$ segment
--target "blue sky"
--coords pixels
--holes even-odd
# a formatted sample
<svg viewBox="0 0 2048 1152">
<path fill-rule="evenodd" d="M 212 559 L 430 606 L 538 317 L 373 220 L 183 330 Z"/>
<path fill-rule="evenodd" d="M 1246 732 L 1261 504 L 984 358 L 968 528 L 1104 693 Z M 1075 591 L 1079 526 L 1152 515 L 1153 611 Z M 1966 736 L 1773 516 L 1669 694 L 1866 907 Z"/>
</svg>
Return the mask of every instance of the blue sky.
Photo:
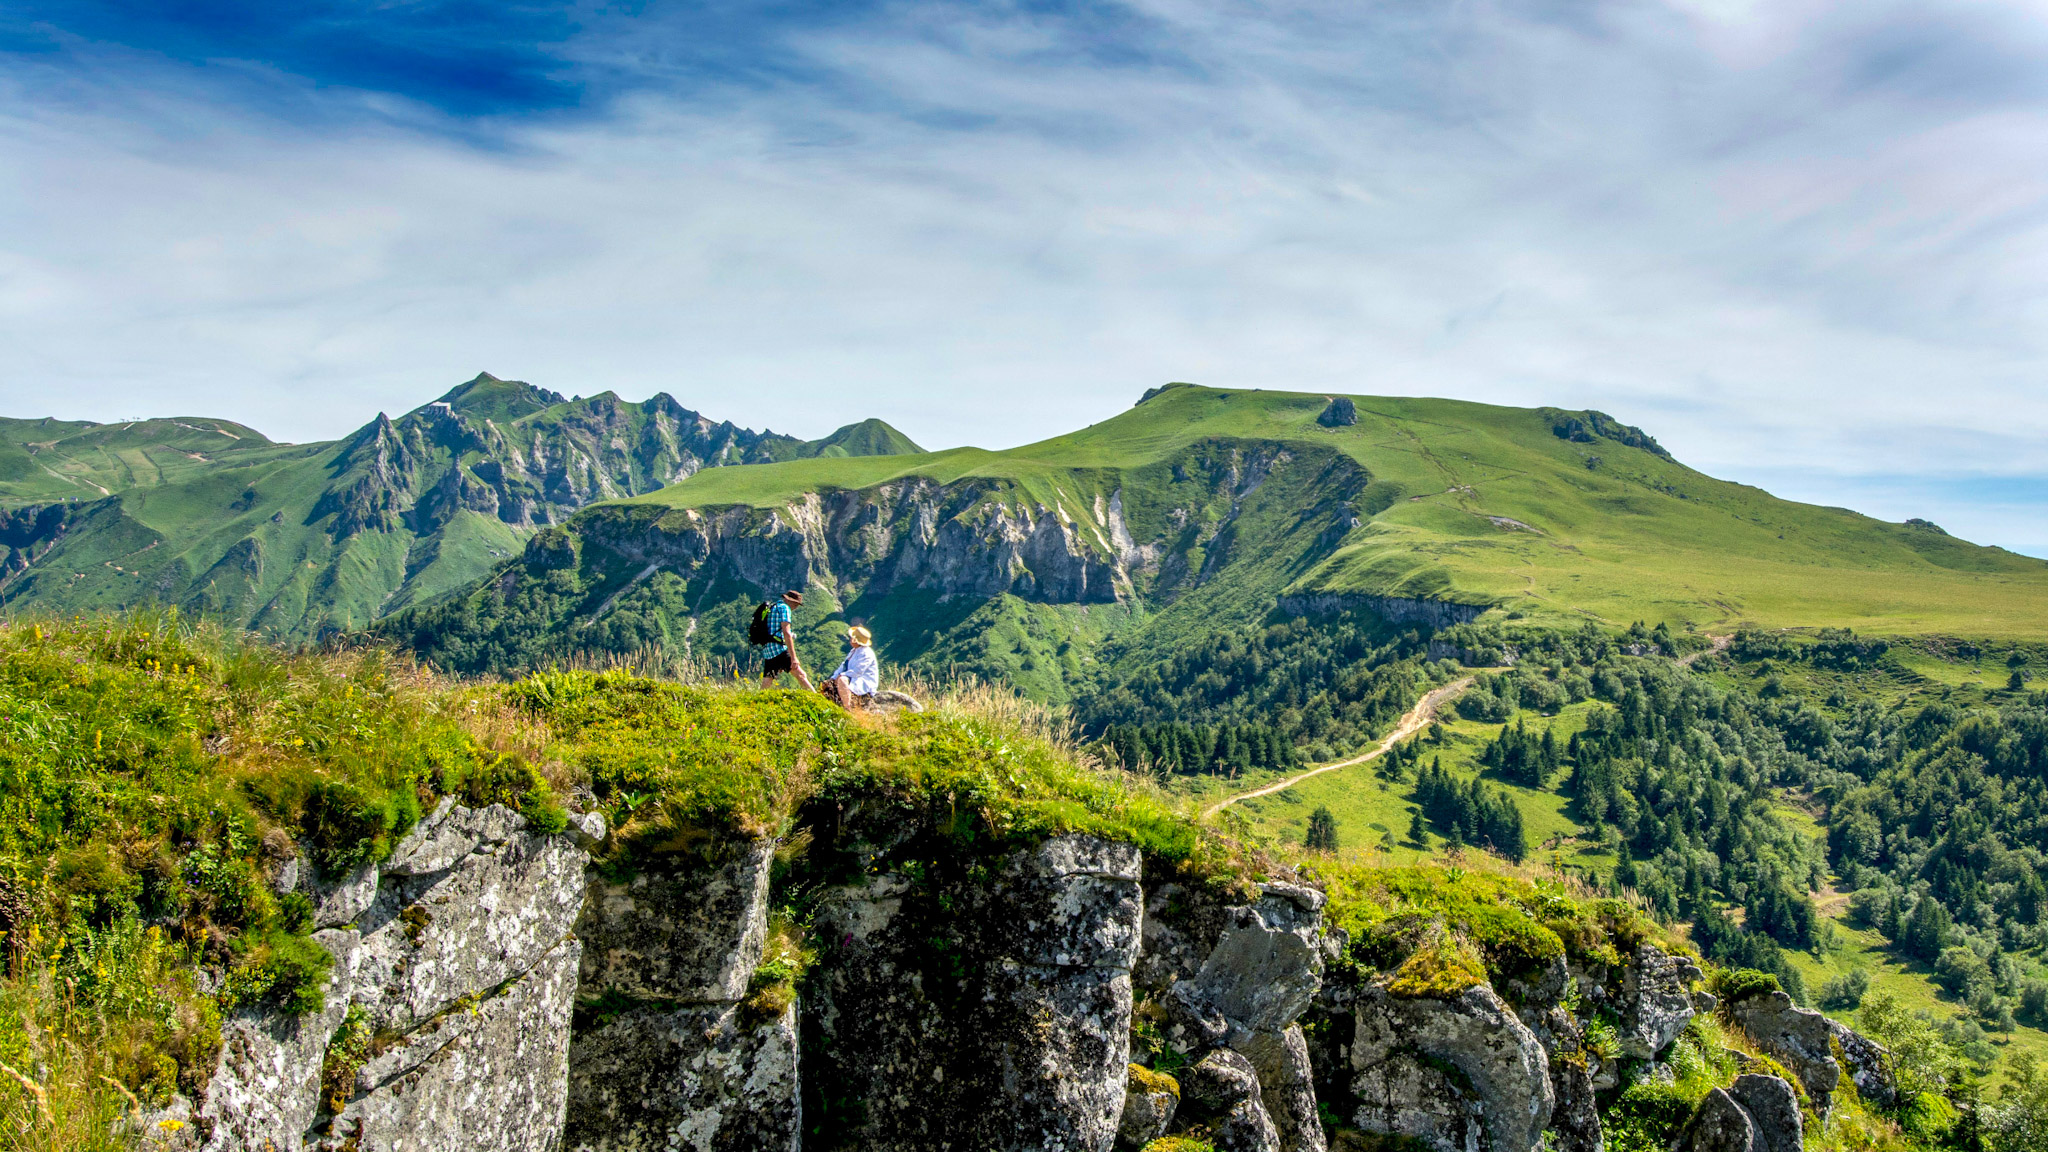
<svg viewBox="0 0 2048 1152">
<path fill-rule="evenodd" d="M 379 409 L 406 410 L 482 368 L 571 393 L 664 391 L 717 416 L 809 435 L 878 414 L 930 445 L 1013 445 L 1111 415 L 1163 380 L 1598 407 L 1649 428 L 1691 465 L 1793 496 L 1897 519 L 1923 515 L 1968 538 L 2048 553 L 2048 0 L 1722 0 L 1004 4 L 30 3 L 0 9 L 0 412 L 105 419 L 170 412 L 231 416 L 289 440 L 339 436 Z"/>
</svg>

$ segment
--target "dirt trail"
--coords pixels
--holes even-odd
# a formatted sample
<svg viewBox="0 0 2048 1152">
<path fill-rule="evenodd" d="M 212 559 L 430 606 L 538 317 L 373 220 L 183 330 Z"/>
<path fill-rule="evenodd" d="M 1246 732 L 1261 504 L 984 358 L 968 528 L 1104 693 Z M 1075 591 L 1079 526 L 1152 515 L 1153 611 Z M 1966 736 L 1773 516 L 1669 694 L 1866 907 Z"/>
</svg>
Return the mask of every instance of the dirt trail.
<svg viewBox="0 0 2048 1152">
<path fill-rule="evenodd" d="M 1439 707 L 1461 693 L 1473 683 L 1474 677 L 1468 676 L 1432 690 L 1402 717 L 1395 729 L 1370 750 L 1356 757 L 1307 770 L 1275 783 L 1228 797 L 1205 809 L 1201 815 L 1208 817 L 1237 802 L 1277 793 L 1319 774 L 1367 762 L 1383 755 L 1397 742 L 1422 730 L 1434 718 Z"/>
<path fill-rule="evenodd" d="M 1734 637 L 1730 635 L 1710 636 L 1711 646 L 1708 650 L 1690 653 L 1675 662 L 1681 666 L 1689 666 L 1701 656 L 1720 653 L 1729 647 Z"/>
</svg>

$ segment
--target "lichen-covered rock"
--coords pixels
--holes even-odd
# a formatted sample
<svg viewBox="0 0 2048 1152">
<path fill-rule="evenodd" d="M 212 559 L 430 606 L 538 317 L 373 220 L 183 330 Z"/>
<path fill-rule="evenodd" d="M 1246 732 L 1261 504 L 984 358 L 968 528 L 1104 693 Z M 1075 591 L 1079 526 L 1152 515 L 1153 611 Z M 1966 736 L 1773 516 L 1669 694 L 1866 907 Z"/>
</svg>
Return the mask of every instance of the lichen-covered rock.
<svg viewBox="0 0 2048 1152">
<path fill-rule="evenodd" d="M 554 1152 L 563 1130 L 570 1015 L 574 1000 L 579 943 L 564 939 L 523 974 L 474 1003 L 460 1005 L 406 1035 L 358 1072 L 357 1095 L 330 1124 L 328 1134 L 318 1145 L 322 1152 L 438 1152 L 458 1148 L 500 1152 Z"/>
<path fill-rule="evenodd" d="M 730 1002 L 742 998 L 761 955 L 766 934 L 768 885 L 775 842 L 763 839 L 743 846 L 733 858 L 712 864 L 651 865 L 624 882 L 593 881 L 576 931 L 585 939 L 582 980 L 590 995 L 607 990 L 637 997 L 693 1003 Z"/>
<path fill-rule="evenodd" d="M 1282 1152 L 1326 1152 L 1327 1145 L 1318 1111 L 1314 1071 L 1301 1025 L 1291 1024 L 1281 1032 L 1257 1032 L 1238 1047 L 1251 1063 L 1261 1084 L 1261 1104 L 1277 1130 Z"/>
<path fill-rule="evenodd" d="M 312 870 L 311 863 L 302 863 L 295 869 L 294 884 L 307 887 L 314 902 L 314 923 L 317 928 L 337 928 L 349 925 L 369 909 L 376 896 L 381 871 L 375 863 L 361 865 L 331 883 L 315 882 L 308 884 L 306 879 Z"/>
<path fill-rule="evenodd" d="M 1488 985 L 1469 987 L 1454 1000 L 1395 997 L 1378 984 L 1360 988 L 1354 1006 L 1355 1028 L 1350 1052 L 1351 1094 L 1356 1103 L 1353 1123 L 1363 1129 L 1415 1138 L 1443 1152 L 1529 1152 L 1549 1122 L 1555 1104 L 1547 1058 L 1538 1040 Z M 1456 1080 L 1439 1070 L 1442 1063 L 1457 1069 Z"/>
<path fill-rule="evenodd" d="M 1891 1052 L 1886 1048 L 1837 1022 L 1830 1021 L 1830 1030 L 1847 1072 L 1861 1098 L 1880 1107 L 1895 1107 L 1900 1100 Z"/>
<path fill-rule="evenodd" d="M 1604 1131 L 1592 1076 L 1583 1062 L 1553 1057 L 1551 1061 L 1551 1082 L 1554 1098 L 1551 1124 L 1556 1152 L 1604 1152 Z"/>
<path fill-rule="evenodd" d="M 1826 1112 L 1841 1069 L 1832 1054 L 1833 1029 L 1830 1021 L 1820 1013 L 1798 1007 L 1785 992 L 1775 991 L 1743 998 L 1727 1006 L 1729 1015 L 1764 1052 L 1775 1058 L 1798 1078 L 1817 1111 Z"/>
<path fill-rule="evenodd" d="M 1262 897 L 1256 905 L 1233 907 L 1216 942 L 1192 977 L 1175 982 L 1164 998 L 1169 1017 L 1193 1046 L 1226 1045 L 1235 1047 L 1261 1032 L 1280 1032 L 1299 1018 L 1320 988 L 1323 966 L 1320 946 L 1322 893 L 1288 884 L 1261 885 Z"/>
<path fill-rule="evenodd" d="M 1140 936 L 1137 850 L 1089 837 L 1064 836 L 1008 857 L 992 875 L 915 882 L 887 873 L 837 891 L 822 904 L 815 924 L 824 952 L 808 981 L 810 1007 L 804 1019 L 808 1089 L 820 1102 L 818 1147 L 849 1147 L 871 1152 L 952 1147 L 1096 1152 L 1114 1140 L 1124 1104 L 1132 998 L 1130 971 Z"/>
<path fill-rule="evenodd" d="M 1709 1092 L 1673 1146 L 1674 1152 L 1762 1152 L 1761 1136 L 1749 1115 L 1724 1089 L 1716 1088 Z"/>
<path fill-rule="evenodd" d="M 305 1143 L 305 1131 L 319 1110 L 319 1063 L 348 1009 L 348 989 L 358 954 L 356 932 L 325 929 L 312 937 L 334 957 L 323 1011 L 296 1016 L 266 1008 L 237 1014 L 221 1024 L 221 1053 L 199 1112 L 199 1128 L 208 1129 L 206 1152 L 253 1152 L 269 1144 L 281 1152 L 294 1152 Z"/>
<path fill-rule="evenodd" d="M 1758 1136 L 1760 1152 L 1801 1152 L 1803 1145 L 1803 1124 L 1795 1092 L 1788 1082 L 1774 1075 L 1746 1074 L 1738 1077 L 1728 1090 L 1730 1095 L 1750 1117 Z"/>
<path fill-rule="evenodd" d="M 1680 955 L 1669 955 L 1649 943 L 1639 945 L 1631 963 L 1624 966 L 1621 1002 L 1623 1020 L 1620 1037 L 1625 1055 L 1639 1059 L 1652 1059 L 1675 1040 L 1695 1013 L 1693 986 L 1703 979 L 1704 973 L 1690 958 Z"/>
<path fill-rule="evenodd" d="M 1176 1112 L 1180 1097 L 1179 1083 L 1172 1077 L 1132 1064 L 1128 1070 L 1125 1099 L 1118 1127 L 1117 1146 L 1129 1150 L 1140 1149 L 1165 1133 Z"/>
<path fill-rule="evenodd" d="M 222 1056 L 193 1126 L 209 1131 L 208 1152 L 291 1152 L 306 1147 L 321 1108 L 322 1068 L 327 1046 L 352 1007 L 361 1007 L 386 1044 L 361 1070 L 346 1108 L 317 1136 L 321 1145 L 375 1152 L 406 1148 L 551 1149 L 560 1138 L 566 1049 L 578 946 L 568 933 L 581 900 L 587 856 L 570 837 L 533 834 L 521 816 L 504 807 L 469 809 L 445 801 L 400 842 L 384 865 L 360 868 L 337 885 L 311 887 L 327 919 L 357 909 L 347 928 L 321 930 L 314 937 L 334 955 L 323 1012 L 297 1018 L 262 1013 L 241 1015 L 224 1026 Z"/>
<path fill-rule="evenodd" d="M 269 1009 L 239 1012 L 222 1024 L 222 1048 L 194 1127 L 211 1130 L 204 1146 L 208 1152 L 261 1152 L 268 1147 L 280 1152 L 296 1152 L 304 1146 L 304 1135 L 317 1116 L 323 1055 L 348 1006 L 347 994 L 359 948 L 355 931 L 327 929 L 317 933 L 314 938 L 333 955 L 323 1011 L 297 1016 Z"/>
<path fill-rule="evenodd" d="M 801 1147 L 802 1126 L 796 1006 L 765 1020 L 755 1019 L 739 1004 L 713 1004 L 670 1009 L 643 1007 L 620 1013 L 576 1034 L 569 1063 L 571 1105 L 563 1144 L 571 1152 L 708 1152 L 743 1148 L 752 1152 L 794 1152 Z"/>
<path fill-rule="evenodd" d="M 528 971 L 569 934 L 582 903 L 586 854 L 567 837 L 529 833 L 517 812 L 497 805 L 484 809 L 452 808 L 430 823 L 425 821 L 395 850 L 373 904 L 360 920 L 363 941 L 351 997 L 367 1010 L 376 1029 L 404 1033 L 440 1015 L 464 997 L 480 995 Z"/>
<path fill-rule="evenodd" d="M 1213 1143 L 1220 1152 L 1280 1152 L 1280 1136 L 1261 1102 L 1261 1084 L 1256 1070 L 1244 1055 L 1229 1049 L 1218 1049 L 1205 1056 L 1182 1077 L 1183 1101 L 1192 1117 L 1210 1121 Z"/>
</svg>

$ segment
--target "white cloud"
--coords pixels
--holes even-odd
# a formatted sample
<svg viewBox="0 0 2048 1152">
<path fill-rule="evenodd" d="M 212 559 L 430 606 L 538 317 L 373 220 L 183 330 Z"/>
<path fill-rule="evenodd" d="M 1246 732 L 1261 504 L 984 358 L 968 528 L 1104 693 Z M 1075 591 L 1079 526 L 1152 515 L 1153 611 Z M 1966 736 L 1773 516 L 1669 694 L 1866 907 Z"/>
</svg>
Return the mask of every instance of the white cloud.
<svg viewBox="0 0 2048 1152">
<path fill-rule="evenodd" d="M 571 392 L 664 390 L 717 416 L 811 435 L 874 413 L 931 445 L 1019 443 L 1109 415 L 1164 379 L 1601 407 L 1648 426 L 1688 462 L 1737 478 L 1796 462 L 1820 478 L 1882 472 L 2047 473 L 2048 97 L 2027 75 L 2048 57 L 2039 7 L 1977 3 L 1752 5 L 1729 0 L 1577 6 L 1252 6 L 1155 0 L 1131 17 L 1127 45 L 1042 17 L 905 8 L 885 20 L 795 39 L 812 81 L 633 98 L 598 122 L 489 126 L 510 146 L 489 151 L 383 122 L 309 132 L 156 79 L 83 106 L 0 98 L 0 343 L 0 406 L 11 414 L 222 413 L 292 439 L 339 435 L 378 408 L 405 409 L 481 368 Z M 2003 539 L 2048 540 L 2039 522 Z"/>
</svg>

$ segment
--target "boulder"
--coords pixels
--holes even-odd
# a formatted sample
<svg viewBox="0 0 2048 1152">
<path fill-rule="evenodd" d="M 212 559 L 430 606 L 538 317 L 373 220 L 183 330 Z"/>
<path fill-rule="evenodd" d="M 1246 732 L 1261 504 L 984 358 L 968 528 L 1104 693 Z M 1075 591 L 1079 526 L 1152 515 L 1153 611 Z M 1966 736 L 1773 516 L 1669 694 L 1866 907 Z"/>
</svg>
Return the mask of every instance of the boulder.
<svg viewBox="0 0 2048 1152">
<path fill-rule="evenodd" d="M 1727 1006 L 1728 1015 L 1760 1049 L 1776 1059 L 1797 1077 L 1816 1110 L 1825 1113 L 1841 1071 L 1832 1054 L 1833 1026 L 1822 1014 L 1796 1006 L 1785 992 L 1775 991 L 1743 998 Z"/>
<path fill-rule="evenodd" d="M 1678 1036 L 1695 1013 L 1694 996 L 1691 986 L 1703 979 L 1704 972 L 1688 957 L 1667 954 L 1649 943 L 1640 944 L 1631 962 L 1623 967 L 1621 997 L 1622 1028 L 1620 1037 L 1625 1055 L 1638 1059 L 1651 1059 L 1664 1051 Z"/>
<path fill-rule="evenodd" d="M 747 1149 L 753 1152 L 797 1152 L 802 1137 L 796 1006 L 763 1020 L 735 1003 L 676 1008 L 642 1007 L 621 1012 L 578 1032 L 571 1047 L 568 1071 L 570 1106 L 564 1140 L 567 1152 L 708 1152 L 713 1149 Z"/>
<path fill-rule="evenodd" d="M 1230 1049 L 1216 1049 L 1191 1068 L 1182 1078 L 1183 1103 L 1194 1118 L 1211 1121 L 1212 1141 L 1219 1152 L 1279 1152 L 1281 1138 L 1261 1102 L 1262 1089 L 1256 1071 L 1246 1057 Z"/>
<path fill-rule="evenodd" d="M 1355 1126 L 1367 1130 L 1414 1138 L 1442 1152 L 1462 1152 L 1484 1146 L 1494 1152 L 1530 1152 L 1549 1123 L 1555 1103 L 1546 1054 L 1533 1034 L 1487 984 L 1472 986 L 1450 1000 L 1393 996 L 1381 983 L 1361 988 L 1355 1003 L 1350 1062 Z M 1443 1065 L 1456 1069 L 1457 1077 L 1446 1074 Z"/>
<path fill-rule="evenodd" d="M 1258 904 L 1231 908 L 1223 930 L 1193 977 L 1175 982 L 1164 998 L 1169 1017 L 1195 1045 L 1238 1045 L 1260 1032 L 1280 1032 L 1293 1023 L 1310 1004 L 1321 984 L 1321 892 L 1292 885 L 1265 884 Z"/>
<path fill-rule="evenodd" d="M 1132 1064 L 1129 1068 L 1124 1102 L 1117 1133 L 1117 1147 L 1129 1150 L 1140 1149 L 1165 1133 L 1177 1110 L 1180 1098 L 1180 1087 L 1175 1078 Z"/>
<path fill-rule="evenodd" d="M 1788 1082 L 1774 1075 L 1745 1074 L 1738 1077 L 1728 1090 L 1729 1095 L 1749 1116 L 1758 1135 L 1760 1152 L 1803 1152 L 1803 1125 L 1796 1094 Z"/>
<path fill-rule="evenodd" d="M 1762 1138 L 1753 1120 L 1725 1089 L 1716 1088 L 1709 1092 L 1673 1146 L 1673 1152 L 1763 1152 Z"/>
</svg>

